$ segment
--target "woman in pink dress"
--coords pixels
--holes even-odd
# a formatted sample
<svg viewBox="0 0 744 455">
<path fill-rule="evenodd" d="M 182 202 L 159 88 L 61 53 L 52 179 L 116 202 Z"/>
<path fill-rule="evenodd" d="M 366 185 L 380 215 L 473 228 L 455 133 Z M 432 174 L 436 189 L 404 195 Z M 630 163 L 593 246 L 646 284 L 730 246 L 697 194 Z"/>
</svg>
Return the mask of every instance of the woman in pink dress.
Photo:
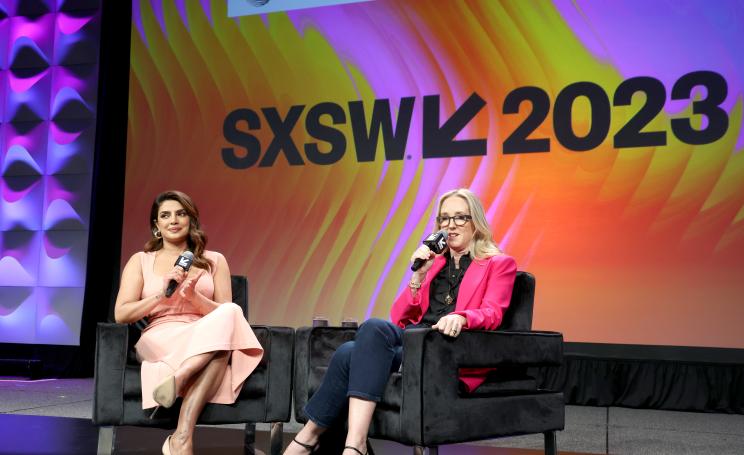
<svg viewBox="0 0 744 455">
<path fill-rule="evenodd" d="M 149 219 L 153 237 L 146 244 L 143 251 L 133 255 L 125 265 L 115 306 L 115 320 L 121 323 L 131 323 L 148 316 L 149 323 L 135 347 L 141 366 L 143 409 L 159 406 L 171 407 L 178 396 L 183 398 L 176 430 L 163 443 L 163 454 L 193 454 L 193 434 L 197 419 L 207 402 L 229 404 L 235 402 L 245 380 L 258 364 L 263 354 L 263 350 L 248 324 L 240 307 L 232 302 L 230 270 L 224 256 L 217 252 L 205 250 L 207 237 L 200 228 L 198 211 L 190 197 L 180 191 L 168 191 L 158 195 L 153 203 Z M 173 264 L 185 250 L 193 252 L 193 264 L 188 272 Z M 170 297 L 166 297 L 166 290 L 172 279 L 179 285 Z"/>
</svg>

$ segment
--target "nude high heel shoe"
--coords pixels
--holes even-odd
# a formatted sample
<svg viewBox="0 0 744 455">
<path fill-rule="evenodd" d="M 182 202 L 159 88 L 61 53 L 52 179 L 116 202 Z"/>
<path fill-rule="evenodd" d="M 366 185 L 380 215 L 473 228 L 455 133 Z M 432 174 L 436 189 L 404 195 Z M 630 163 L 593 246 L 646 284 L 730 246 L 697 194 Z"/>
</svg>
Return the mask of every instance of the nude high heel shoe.
<svg viewBox="0 0 744 455">
<path fill-rule="evenodd" d="M 163 380 L 153 391 L 153 399 L 161 406 L 165 408 L 170 408 L 176 400 L 176 385 L 175 376 L 171 375 Z"/>
<path fill-rule="evenodd" d="M 166 439 L 162 447 L 162 454 L 165 455 L 171 455 L 170 446 L 170 440 L 172 435 L 169 435 Z"/>
<path fill-rule="evenodd" d="M 153 398 L 158 404 L 149 416 L 150 419 L 154 419 L 155 415 L 161 406 L 165 408 L 170 408 L 176 400 L 176 389 L 175 376 L 171 375 L 163 380 L 153 391 Z"/>
</svg>

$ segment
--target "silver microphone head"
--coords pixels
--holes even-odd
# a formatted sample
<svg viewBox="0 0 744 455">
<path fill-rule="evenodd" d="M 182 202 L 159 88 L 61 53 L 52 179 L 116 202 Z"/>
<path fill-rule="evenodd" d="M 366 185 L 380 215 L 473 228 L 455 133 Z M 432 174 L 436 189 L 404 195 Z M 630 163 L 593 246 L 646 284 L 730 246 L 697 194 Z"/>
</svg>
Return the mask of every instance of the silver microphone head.
<svg viewBox="0 0 744 455">
<path fill-rule="evenodd" d="M 189 271 L 192 264 L 194 257 L 194 255 L 191 251 L 187 250 L 183 252 L 177 259 L 175 265 L 181 267 L 185 271 Z"/>
</svg>

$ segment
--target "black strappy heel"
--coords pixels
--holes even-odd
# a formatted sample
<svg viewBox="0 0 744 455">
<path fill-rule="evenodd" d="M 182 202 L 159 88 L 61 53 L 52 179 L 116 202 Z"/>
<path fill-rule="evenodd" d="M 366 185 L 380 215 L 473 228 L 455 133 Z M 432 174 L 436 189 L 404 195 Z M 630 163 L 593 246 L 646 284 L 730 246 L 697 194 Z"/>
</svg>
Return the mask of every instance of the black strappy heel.
<svg viewBox="0 0 744 455">
<path fill-rule="evenodd" d="M 362 452 L 358 449 L 357 448 L 352 446 L 347 445 L 343 448 L 346 449 L 350 449 L 356 452 L 360 455 L 367 455 L 367 454 Z"/>
<path fill-rule="evenodd" d="M 299 441 L 295 438 L 293 438 L 293 442 L 294 442 L 299 445 L 305 449 L 309 451 L 310 455 L 311 454 L 315 453 L 318 447 L 318 442 L 314 445 L 307 444 Z"/>
</svg>

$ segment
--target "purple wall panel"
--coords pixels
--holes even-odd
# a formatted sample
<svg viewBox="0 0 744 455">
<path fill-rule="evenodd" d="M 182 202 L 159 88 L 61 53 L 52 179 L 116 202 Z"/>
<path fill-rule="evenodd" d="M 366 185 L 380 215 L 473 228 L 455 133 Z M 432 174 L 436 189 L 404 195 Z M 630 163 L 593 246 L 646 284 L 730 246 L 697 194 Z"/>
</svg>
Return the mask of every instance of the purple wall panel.
<svg viewBox="0 0 744 455">
<path fill-rule="evenodd" d="M 41 252 L 41 243 L 44 232 L 26 230 L 0 232 L 0 287 L 19 286 L 35 286 L 37 282 L 39 259 Z M 3 295 L 2 301 L 6 300 Z"/>
<path fill-rule="evenodd" d="M 95 130 L 100 24 L 100 9 L 97 1 L 46 0 L 33 2 L 0 0 L 0 342 L 78 345 L 85 283 Z"/>
<path fill-rule="evenodd" d="M 48 122 L 41 122 L 35 123 L 23 122 L 14 124 L 3 124 L 3 132 L 5 139 L 5 153 L 1 162 L 4 176 L 32 175 L 39 176 L 44 175 L 44 163 L 46 159 L 48 143 L 49 126 Z"/>
<path fill-rule="evenodd" d="M 0 211 L 4 215 L 0 219 L 0 229 L 5 231 L 26 230 L 40 230 L 43 211 L 44 184 L 39 176 L 4 176 L 0 189 L 2 196 L 0 203 Z"/>
<path fill-rule="evenodd" d="M 0 331 L 4 342 L 17 343 L 36 343 L 36 331 L 37 293 L 38 289 L 35 287 L 23 286 L 13 286 L 11 287 L 0 287 L 0 295 L 2 295 L 0 306 Z"/>
</svg>

